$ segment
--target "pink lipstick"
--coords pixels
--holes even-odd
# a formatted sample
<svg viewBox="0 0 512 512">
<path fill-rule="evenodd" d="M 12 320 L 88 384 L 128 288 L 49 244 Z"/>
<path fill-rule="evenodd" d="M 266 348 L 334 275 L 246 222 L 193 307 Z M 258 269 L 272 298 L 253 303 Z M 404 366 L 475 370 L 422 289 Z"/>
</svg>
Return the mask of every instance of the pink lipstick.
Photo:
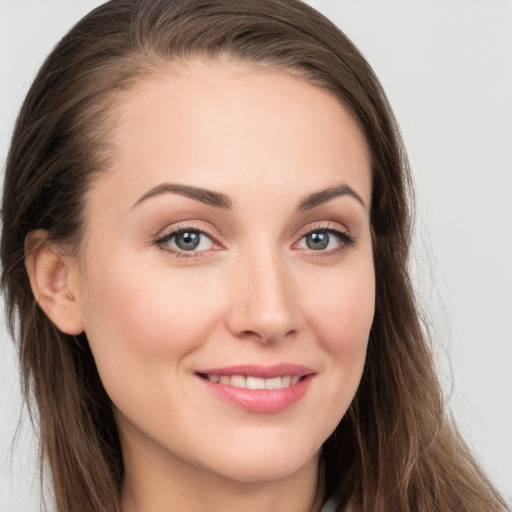
<svg viewBox="0 0 512 512">
<path fill-rule="evenodd" d="M 280 364 L 272 366 L 245 365 L 206 369 L 197 371 L 196 374 L 212 392 L 221 398 L 230 402 L 237 406 L 252 412 L 267 413 L 276 413 L 284 410 L 300 400 L 307 391 L 316 373 L 313 369 L 304 366 L 291 364 Z"/>
</svg>

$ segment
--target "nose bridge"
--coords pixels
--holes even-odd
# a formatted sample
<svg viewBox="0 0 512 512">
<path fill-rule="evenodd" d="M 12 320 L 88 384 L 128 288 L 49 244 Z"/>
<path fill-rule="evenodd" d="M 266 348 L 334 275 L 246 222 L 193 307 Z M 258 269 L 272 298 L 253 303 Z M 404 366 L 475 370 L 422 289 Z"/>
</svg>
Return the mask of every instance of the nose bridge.
<svg viewBox="0 0 512 512">
<path fill-rule="evenodd" d="M 293 281 L 291 273 L 279 251 L 268 248 L 263 250 L 261 244 L 258 249 L 242 256 L 238 259 L 233 280 L 234 289 L 231 316 L 231 329 L 239 336 L 252 336 L 267 342 L 275 341 L 298 330 L 298 313 Z"/>
</svg>

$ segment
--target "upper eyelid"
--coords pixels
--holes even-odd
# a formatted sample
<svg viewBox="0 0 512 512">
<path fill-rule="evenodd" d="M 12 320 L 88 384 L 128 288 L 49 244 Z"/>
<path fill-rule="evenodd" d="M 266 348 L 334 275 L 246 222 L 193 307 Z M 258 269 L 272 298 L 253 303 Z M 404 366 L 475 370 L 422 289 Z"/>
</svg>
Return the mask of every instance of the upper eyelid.
<svg viewBox="0 0 512 512">
<path fill-rule="evenodd" d="M 218 236 L 213 230 L 203 226 L 196 225 L 194 221 L 186 221 L 182 222 L 168 226 L 160 230 L 155 234 L 153 238 L 158 241 L 159 240 L 170 236 L 175 235 L 188 230 L 192 231 L 196 231 L 205 235 L 217 241 Z"/>
<path fill-rule="evenodd" d="M 322 231 L 320 230 L 338 232 L 346 235 L 350 235 L 350 230 L 344 225 L 338 222 L 330 221 L 326 221 L 324 222 L 317 222 L 309 225 L 303 228 L 299 231 L 298 238 L 299 239 L 308 234 L 315 231 Z"/>
</svg>

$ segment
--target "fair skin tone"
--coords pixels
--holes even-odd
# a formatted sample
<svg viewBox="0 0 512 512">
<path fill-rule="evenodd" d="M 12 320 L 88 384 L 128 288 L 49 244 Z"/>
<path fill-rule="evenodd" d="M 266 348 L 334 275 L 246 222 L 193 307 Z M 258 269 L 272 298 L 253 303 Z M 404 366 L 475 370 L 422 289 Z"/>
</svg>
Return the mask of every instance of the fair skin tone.
<svg viewBox="0 0 512 512">
<path fill-rule="evenodd" d="M 43 241 L 45 233 L 33 232 L 29 245 L 39 246 L 26 259 L 36 299 L 57 326 L 69 334 L 86 332 L 103 383 L 114 404 L 125 461 L 124 512 L 218 511 L 317 512 L 323 504 L 318 452 L 348 408 L 361 378 L 374 310 L 374 274 L 369 219 L 371 185 L 369 157 L 363 137 L 347 110 L 329 93 L 281 71 L 256 69 L 240 63 L 195 61 L 138 84 L 121 103 L 112 168 L 98 177 L 87 195 L 86 230 L 78 257 L 64 256 Z"/>
</svg>

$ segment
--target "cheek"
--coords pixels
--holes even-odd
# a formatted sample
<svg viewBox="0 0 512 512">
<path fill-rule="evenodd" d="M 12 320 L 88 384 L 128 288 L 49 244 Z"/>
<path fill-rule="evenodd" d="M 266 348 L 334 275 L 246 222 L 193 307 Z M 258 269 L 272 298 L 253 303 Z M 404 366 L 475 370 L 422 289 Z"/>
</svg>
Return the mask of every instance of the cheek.
<svg viewBox="0 0 512 512">
<path fill-rule="evenodd" d="M 370 259 L 367 264 L 351 266 L 329 275 L 323 282 L 323 286 L 319 286 L 320 282 L 312 283 L 309 288 L 315 291 L 309 293 L 309 300 L 304 309 L 309 312 L 309 322 L 318 336 L 319 341 L 333 358 L 342 357 L 345 362 L 354 361 L 362 368 L 364 361 L 369 334 L 373 320 L 375 307 L 375 279 L 372 261 Z"/>
<path fill-rule="evenodd" d="M 324 419 L 312 427 L 318 430 L 318 438 L 324 440 L 332 433 L 350 406 L 359 386 L 364 367 L 370 330 L 373 322 L 375 303 L 375 281 L 372 259 L 357 264 L 344 267 L 321 278 L 317 273 L 315 281 L 305 282 L 309 291 L 303 294 L 308 299 L 304 304 L 304 311 L 307 311 L 307 322 L 315 336 L 316 342 L 324 354 L 321 378 L 322 398 L 315 405 L 311 416 Z"/>
<path fill-rule="evenodd" d="M 186 272 L 172 272 L 167 268 L 151 266 L 115 258 L 116 264 L 95 273 L 92 268 L 88 273 L 88 291 L 85 312 L 85 330 L 101 376 L 107 389 L 122 381 L 122 376 L 130 375 L 134 380 L 138 376 L 145 380 L 153 378 L 158 367 L 173 368 L 189 353 L 202 343 L 218 317 L 218 303 L 210 293 L 204 293 L 205 286 L 190 286 L 190 278 Z M 201 322 L 197 322 L 199 310 L 201 314 Z M 201 283 L 201 278 L 193 281 Z"/>
</svg>

